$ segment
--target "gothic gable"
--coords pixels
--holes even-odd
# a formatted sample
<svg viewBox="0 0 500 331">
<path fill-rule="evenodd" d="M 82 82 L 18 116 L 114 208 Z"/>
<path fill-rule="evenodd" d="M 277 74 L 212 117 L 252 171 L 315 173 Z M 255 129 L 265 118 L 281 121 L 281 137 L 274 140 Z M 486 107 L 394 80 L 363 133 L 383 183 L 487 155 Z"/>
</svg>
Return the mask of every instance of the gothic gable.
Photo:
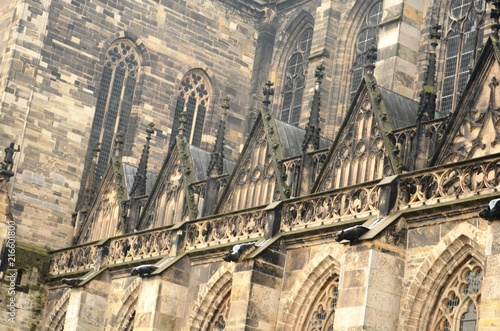
<svg viewBox="0 0 500 331">
<path fill-rule="evenodd" d="M 172 148 L 161 170 L 156 183 L 146 205 L 141 217 L 138 228 L 141 229 L 153 228 L 181 222 L 188 219 L 187 209 L 185 204 L 184 183 L 184 178 L 182 174 L 182 169 L 180 155 L 177 143 Z"/>
<path fill-rule="evenodd" d="M 446 134 L 434 158 L 434 164 L 447 164 L 494 154 L 500 152 L 500 89 L 499 85 L 500 77 L 499 51 L 490 38 L 481 56 L 455 112 L 452 117 Z"/>
<path fill-rule="evenodd" d="M 324 191 L 357 184 L 378 179 L 398 173 L 402 170 L 402 166 L 393 131 L 401 117 L 395 115 L 395 111 L 388 108 L 391 104 L 390 98 L 394 98 L 394 93 L 390 93 L 378 87 L 375 80 L 372 76 L 365 76 L 356 97 L 353 102 L 343 124 L 340 129 L 327 157 L 325 164 L 313 188 L 313 192 Z"/>
<path fill-rule="evenodd" d="M 260 113 L 250 134 L 246 144 L 238 161 L 220 201 L 217 210 L 218 213 L 224 213 L 233 210 L 239 210 L 249 208 L 255 206 L 267 204 L 280 199 L 280 193 L 277 186 L 276 175 L 276 167 L 267 142 L 267 137 L 263 121 Z"/>
<path fill-rule="evenodd" d="M 78 240 L 79 244 L 97 240 L 114 236 L 121 234 L 125 231 L 122 212 L 124 207 L 123 204 L 128 199 L 128 195 L 126 187 L 125 177 L 120 159 L 113 159 L 108 165 L 99 189 L 82 226 Z"/>
</svg>

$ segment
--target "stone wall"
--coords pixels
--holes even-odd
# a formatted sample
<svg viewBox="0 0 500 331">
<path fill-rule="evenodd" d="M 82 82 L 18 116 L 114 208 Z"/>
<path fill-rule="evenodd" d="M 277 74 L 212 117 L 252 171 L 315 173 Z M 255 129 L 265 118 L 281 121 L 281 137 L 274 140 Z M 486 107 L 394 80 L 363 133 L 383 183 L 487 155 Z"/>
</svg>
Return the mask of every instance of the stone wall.
<svg viewBox="0 0 500 331">
<path fill-rule="evenodd" d="M 488 239 L 497 236 L 496 224 L 477 218 L 477 206 L 465 207 L 463 215 L 444 209 L 410 211 L 372 239 L 351 246 L 335 242 L 333 230 L 295 232 L 286 235 L 236 263 L 226 262 L 221 258 L 233 248 L 228 245 L 199 250 L 167 262 L 168 267 L 157 274 L 144 277 L 131 276 L 130 271 L 141 262 L 109 268 L 81 287 L 67 288 L 57 278 L 48 283 L 48 299 L 42 325 L 50 330 L 60 311 L 67 311 L 66 326 L 70 330 L 117 329 L 130 321 L 136 330 L 195 330 L 204 329 L 222 315 L 227 330 L 311 330 L 330 320 L 333 305 L 335 306 L 334 330 L 419 330 L 432 321 L 436 305 L 444 300 L 441 296 L 449 281 L 472 257 L 481 262 L 491 261 L 483 270 L 482 295 L 487 301 L 481 300 L 479 325 L 485 330 L 494 330 L 498 325 L 497 304 L 500 299 L 495 279 L 497 272 L 497 246 Z M 228 310 L 223 310 L 227 299 L 230 303 Z"/>
<path fill-rule="evenodd" d="M 208 73 L 214 91 L 210 108 L 207 114 L 202 147 L 209 149 L 214 141 L 216 124 L 220 118 L 219 105 L 222 97 L 229 95 L 232 109 L 228 119 L 226 142 L 227 156 L 236 157 L 244 137 L 242 131 L 250 105 L 249 95 L 260 12 L 243 12 L 238 8 L 211 1 L 116 2 L 80 1 L 69 3 L 60 0 L 40 2 L 27 0 L 18 5 L 13 24 L 19 26 L 17 35 L 2 62 L 2 70 L 11 70 L 2 95 L 0 130 L 0 145 L 5 146 L 12 141 L 21 145 L 21 152 L 16 155 L 15 177 L 12 187 L 13 215 L 19 222 L 19 237 L 34 244 L 58 248 L 70 244 L 73 231 L 71 220 L 79 189 L 106 49 L 117 38 L 129 38 L 137 44 L 143 60 L 142 74 L 133 107 L 127 136 L 125 162 L 137 163 L 145 138 L 144 130 L 151 121 L 156 123 L 150 159 L 150 170 L 159 171 L 170 138 L 175 102 L 182 76 L 190 69 L 201 68 Z M 4 35 L 9 29 L 6 25 L 1 31 Z"/>
</svg>

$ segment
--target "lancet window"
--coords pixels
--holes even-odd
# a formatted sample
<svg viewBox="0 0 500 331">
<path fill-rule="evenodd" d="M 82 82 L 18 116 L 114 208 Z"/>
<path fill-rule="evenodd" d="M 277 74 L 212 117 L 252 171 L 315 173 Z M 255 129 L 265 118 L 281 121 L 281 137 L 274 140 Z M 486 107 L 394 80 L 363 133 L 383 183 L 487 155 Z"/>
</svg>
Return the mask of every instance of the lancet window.
<svg viewBox="0 0 500 331">
<path fill-rule="evenodd" d="M 355 47 L 355 60 L 352 67 L 352 80 L 350 92 L 351 100 L 352 101 L 361 83 L 363 75 L 363 70 L 367 53 L 372 46 L 377 46 L 377 42 L 378 26 L 381 21 L 383 10 L 383 3 L 381 1 L 374 4 L 370 9 L 366 17 L 365 18 L 363 26 L 357 36 Z"/>
<path fill-rule="evenodd" d="M 448 15 L 448 28 L 444 39 L 445 51 L 445 59 L 441 97 L 441 104 L 440 111 L 443 116 L 453 111 L 457 104 L 458 96 L 462 93 L 468 82 L 472 68 L 476 61 L 478 56 L 478 49 L 482 45 L 484 25 L 485 5 L 485 0 L 452 0 Z"/>
<path fill-rule="evenodd" d="M 315 331 L 320 330 L 329 331 L 333 331 L 333 326 L 338 296 L 338 284 L 339 280 L 338 275 L 334 274 L 324 285 L 315 301 L 310 308 L 303 331 Z"/>
<path fill-rule="evenodd" d="M 97 181 L 99 181 L 103 175 L 110 157 L 114 139 L 117 133 L 126 131 L 132 107 L 133 99 L 138 79 L 140 68 L 140 58 L 133 43 L 125 38 L 112 43 L 106 53 L 106 57 L 97 100 L 96 109 L 93 121 L 89 146 L 91 146 L 86 164 L 90 164 L 92 149 L 97 142 L 101 142 L 96 174 Z"/>
<path fill-rule="evenodd" d="M 437 304 L 436 310 L 431 331 L 475 331 L 477 327 L 478 313 L 481 292 L 482 274 L 482 270 L 475 261 L 469 261 L 457 272 L 451 277 Z"/>
<path fill-rule="evenodd" d="M 190 144 L 199 147 L 201 143 L 205 119 L 211 96 L 211 86 L 208 77 L 204 71 L 200 69 L 196 69 L 187 73 L 182 80 L 179 94 L 176 103 L 173 126 L 172 137 L 177 136 L 179 128 L 179 120 L 182 112 L 186 111 L 186 118 L 185 131 L 184 135 Z"/>
<path fill-rule="evenodd" d="M 310 52 L 312 43 L 313 31 L 312 27 L 307 27 L 299 36 L 294 47 L 295 50 L 289 58 L 285 71 L 282 108 L 280 118 L 283 121 L 296 126 L 299 124 L 303 94 L 305 86 L 305 82 L 307 67 L 307 58 Z"/>
</svg>

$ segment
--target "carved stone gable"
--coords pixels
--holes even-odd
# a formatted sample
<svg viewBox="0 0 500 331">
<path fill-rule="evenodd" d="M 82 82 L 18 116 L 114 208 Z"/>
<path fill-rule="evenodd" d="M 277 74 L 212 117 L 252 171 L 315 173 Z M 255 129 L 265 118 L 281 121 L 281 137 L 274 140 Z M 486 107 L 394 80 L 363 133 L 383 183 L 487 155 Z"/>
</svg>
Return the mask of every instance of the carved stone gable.
<svg viewBox="0 0 500 331">
<path fill-rule="evenodd" d="M 258 119 L 259 122 L 252 132 L 234 171 L 229 184 L 221 201 L 218 209 L 219 213 L 249 208 L 255 206 L 267 204 L 280 199 L 280 195 L 276 184 L 275 171 L 275 165 L 269 150 L 263 123 Z"/>
<path fill-rule="evenodd" d="M 177 147 L 176 145 L 172 150 L 159 176 L 153 192 L 146 206 L 138 229 L 145 229 L 173 224 L 183 221 L 187 217 L 185 205 L 184 183 L 184 179 L 182 175 L 180 159 Z"/>
<path fill-rule="evenodd" d="M 121 198 L 125 193 L 123 180 L 124 180 L 123 172 L 113 170 L 113 166 L 108 167 L 96 197 L 82 226 L 81 234 L 78 240 L 80 244 L 97 240 L 117 235 L 123 233 L 123 224 L 121 212 Z"/>
<path fill-rule="evenodd" d="M 459 161 L 476 158 L 500 152 L 500 89 L 499 85 L 500 77 L 500 65 L 495 61 L 487 74 L 482 77 L 478 77 L 479 82 L 469 85 L 470 89 L 464 97 L 458 108 L 451 124 L 451 129 L 438 161 L 439 164 L 447 164 Z"/>
<path fill-rule="evenodd" d="M 361 100 L 351 113 L 348 120 L 342 128 L 335 145 L 331 147 L 334 149 L 330 151 L 330 156 L 319 182 L 319 191 L 329 190 L 365 182 L 381 178 L 392 174 L 392 170 L 386 159 L 385 144 L 381 131 L 375 118 L 375 113 L 371 102 L 365 90 L 358 100 Z"/>
</svg>

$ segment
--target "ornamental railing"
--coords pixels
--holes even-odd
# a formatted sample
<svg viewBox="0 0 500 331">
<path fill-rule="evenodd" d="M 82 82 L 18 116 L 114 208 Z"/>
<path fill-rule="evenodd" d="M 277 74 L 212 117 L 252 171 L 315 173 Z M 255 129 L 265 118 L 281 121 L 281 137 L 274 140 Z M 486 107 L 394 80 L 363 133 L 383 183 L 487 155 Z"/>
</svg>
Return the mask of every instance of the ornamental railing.
<svg viewBox="0 0 500 331">
<path fill-rule="evenodd" d="M 96 261 L 98 260 L 99 246 L 95 243 L 91 243 L 84 246 L 73 247 L 69 249 L 56 251 L 51 254 L 51 261 L 49 271 L 50 275 L 55 275 L 64 274 L 86 270 L 94 269 L 96 266 Z"/>
<path fill-rule="evenodd" d="M 453 164 L 452 166 L 445 166 L 409 173 L 402 175 L 398 178 L 398 196 L 395 209 L 402 210 L 409 208 L 417 208 L 421 206 L 466 199 L 474 196 L 487 194 L 496 192 L 500 184 L 500 159 L 497 155 L 496 157 L 486 157 Z"/>
<path fill-rule="evenodd" d="M 268 227 L 272 222 L 279 222 L 279 232 L 283 233 L 308 228 L 315 228 L 328 224 L 341 223 L 378 214 L 380 189 L 378 180 L 366 183 L 288 200 L 280 204 L 275 203 L 276 208 L 281 208 L 281 217 L 275 219 L 277 209 L 269 206 L 262 206 L 254 208 L 196 220 L 177 225 L 114 237 L 99 243 L 95 242 L 52 252 L 50 270 L 50 274 L 54 276 L 89 270 L 96 270 L 105 266 L 176 254 L 181 251 L 188 251 L 251 239 L 259 239 L 272 232 Z M 397 192 L 393 210 L 402 210 L 463 200 L 471 197 L 496 193 L 500 185 L 500 156 L 490 156 L 443 166 L 402 174 L 395 179 Z"/>
<path fill-rule="evenodd" d="M 264 223 L 267 212 L 261 208 L 256 210 L 246 211 L 241 213 L 227 214 L 220 217 L 191 222 L 186 224 L 184 246 L 186 250 L 189 250 L 248 239 L 263 237 L 264 231 Z"/>
<path fill-rule="evenodd" d="M 287 232 L 307 227 L 311 227 L 340 222 L 345 219 L 366 217 L 378 212 L 378 208 L 379 188 L 375 185 L 379 182 L 372 182 L 367 184 L 354 186 L 347 188 L 338 189 L 316 196 L 296 199 L 285 203 L 283 207 L 282 218 L 280 232 Z"/>
<path fill-rule="evenodd" d="M 162 230 L 111 238 L 109 242 L 109 251 L 104 261 L 103 265 L 109 265 L 155 257 L 166 256 L 170 253 L 172 245 L 173 231 L 169 229 L 162 229 Z"/>
</svg>

